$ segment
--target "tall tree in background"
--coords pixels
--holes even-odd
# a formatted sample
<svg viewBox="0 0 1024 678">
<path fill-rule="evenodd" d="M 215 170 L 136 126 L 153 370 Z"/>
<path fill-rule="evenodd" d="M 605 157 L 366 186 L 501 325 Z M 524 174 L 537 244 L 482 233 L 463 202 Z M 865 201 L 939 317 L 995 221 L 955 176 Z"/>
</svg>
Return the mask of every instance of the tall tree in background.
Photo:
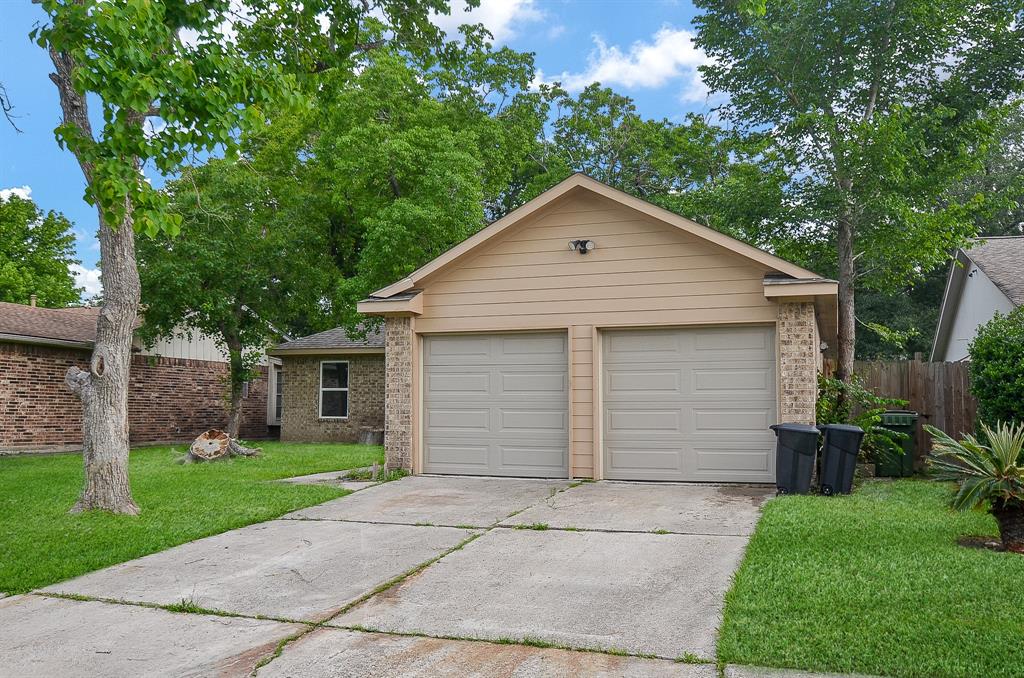
<svg viewBox="0 0 1024 678">
<path fill-rule="evenodd" d="M 71 223 L 61 214 L 51 211 L 44 214 L 32 200 L 12 195 L 5 199 L 0 196 L 0 301 L 26 304 L 32 295 L 36 295 L 38 305 L 50 307 L 65 307 L 78 301 L 82 289 L 76 287 L 69 266 L 80 262 L 74 258 L 74 236 L 71 231 Z"/>
<path fill-rule="evenodd" d="M 467 27 L 460 43 L 447 45 L 442 55 L 420 55 L 386 44 L 364 54 L 358 74 L 326 71 L 320 74 L 316 106 L 303 114 L 281 116 L 264 132 L 251 138 L 247 147 L 267 178 L 299 176 L 306 212 L 302 220 L 310 228 L 322 228 L 327 234 L 327 246 L 338 272 L 337 284 L 327 295 L 332 301 L 332 321 L 356 329 L 361 320 L 355 310 L 356 302 L 374 290 L 399 279 L 482 227 L 489 208 L 508 184 L 518 163 L 538 134 L 543 121 L 537 94 L 525 91 L 533 72 L 531 56 L 504 49 L 492 50 L 485 33 Z"/>
<path fill-rule="evenodd" d="M 577 170 L 612 186 L 757 246 L 773 248 L 786 223 L 783 187 L 787 180 L 784 164 L 761 135 L 740 135 L 710 123 L 701 116 L 689 115 L 682 123 L 642 118 L 631 99 L 594 83 L 574 97 L 558 86 L 541 88 L 550 114 L 549 129 L 530 152 L 506 196 L 506 211 L 537 195 Z"/>
<path fill-rule="evenodd" d="M 327 253 L 325 231 L 303 220 L 298 202 L 303 198 L 297 191 L 271 191 L 270 185 L 247 161 L 214 160 L 203 166 L 185 169 L 182 177 L 168 186 L 172 209 L 183 217 L 180 235 L 140 239 L 138 249 L 144 321 L 140 331 L 147 342 L 177 332 L 200 332 L 214 339 L 229 358 L 228 416 L 223 430 L 234 439 L 239 436 L 244 383 L 254 377 L 254 368 L 268 346 L 280 340 L 280 330 L 293 318 L 315 314 L 330 286 L 332 263 Z"/>
<path fill-rule="evenodd" d="M 993 110 L 1021 90 L 1024 23 L 1019 3 L 1008 0 L 980 4 L 957 0 L 847 0 L 825 4 L 803 0 L 766 3 L 765 11 L 748 12 L 734 4 L 698 0 L 697 43 L 715 61 L 702 69 L 708 86 L 731 97 L 722 114 L 741 128 L 767 131 L 788 162 L 790 203 L 799 208 L 799 219 L 792 221 L 793 239 L 814 248 L 834 247 L 839 286 L 838 377 L 847 378 L 852 373 L 856 327 L 854 290 L 858 282 L 880 289 L 893 289 L 943 261 L 950 250 L 975 233 L 966 208 L 981 199 L 975 195 L 950 203 L 947 190 L 976 166 L 991 137 Z"/>
</svg>

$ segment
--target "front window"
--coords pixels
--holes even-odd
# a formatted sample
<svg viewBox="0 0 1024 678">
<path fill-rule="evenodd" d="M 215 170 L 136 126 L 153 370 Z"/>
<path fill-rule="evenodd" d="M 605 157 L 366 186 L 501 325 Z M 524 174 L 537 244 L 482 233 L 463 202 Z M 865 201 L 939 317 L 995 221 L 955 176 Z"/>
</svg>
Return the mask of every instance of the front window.
<svg viewBox="0 0 1024 678">
<path fill-rule="evenodd" d="M 348 363 L 344 361 L 325 361 L 320 363 L 320 418 L 344 418 L 348 416 Z"/>
<path fill-rule="evenodd" d="M 280 367 L 275 367 L 274 373 L 275 371 L 274 416 L 274 420 L 279 423 L 281 420 L 283 408 L 283 369 Z"/>
</svg>

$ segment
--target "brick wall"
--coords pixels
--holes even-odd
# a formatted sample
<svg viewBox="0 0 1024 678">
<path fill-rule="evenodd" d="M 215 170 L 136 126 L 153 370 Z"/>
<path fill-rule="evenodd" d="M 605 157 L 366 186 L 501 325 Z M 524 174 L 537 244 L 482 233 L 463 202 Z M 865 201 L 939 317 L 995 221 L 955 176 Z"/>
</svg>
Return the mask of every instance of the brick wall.
<svg viewBox="0 0 1024 678">
<path fill-rule="evenodd" d="M 780 407 L 779 418 L 780 422 L 814 424 L 816 416 L 817 376 L 819 357 L 819 342 L 813 303 L 809 302 L 779 303 L 779 320 L 778 324 L 780 372 Z"/>
<path fill-rule="evenodd" d="M 64 374 L 72 364 L 86 370 L 90 353 L 82 350 L 0 343 L 0 451 L 44 451 L 81 449 L 81 405 L 64 384 Z M 132 361 L 128 407 L 131 444 L 188 442 L 205 429 L 222 427 L 226 422 L 226 401 L 227 367 L 224 363 L 135 355 Z M 249 395 L 244 402 L 242 437 L 267 438 L 266 411 L 267 381 L 264 367 L 261 376 L 250 384 Z"/>
<path fill-rule="evenodd" d="M 384 356 L 379 354 L 343 355 L 282 356 L 283 382 L 283 401 L 281 427 L 281 440 L 308 442 L 352 442 L 357 440 L 362 427 L 384 429 Z M 319 413 L 320 362 L 324 360 L 343 360 L 349 362 L 349 416 L 345 419 L 320 419 Z"/>
<path fill-rule="evenodd" d="M 387 317 L 385 321 L 386 369 L 385 443 L 386 465 L 388 469 L 412 469 L 412 446 L 413 368 L 412 359 L 414 350 L 411 317 Z"/>
</svg>

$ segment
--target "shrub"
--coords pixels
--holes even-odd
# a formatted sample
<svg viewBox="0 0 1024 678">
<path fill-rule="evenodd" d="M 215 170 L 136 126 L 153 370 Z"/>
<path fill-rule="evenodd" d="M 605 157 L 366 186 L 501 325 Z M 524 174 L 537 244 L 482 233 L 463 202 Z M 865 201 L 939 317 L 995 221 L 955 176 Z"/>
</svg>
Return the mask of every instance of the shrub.
<svg viewBox="0 0 1024 678">
<path fill-rule="evenodd" d="M 902 441 L 907 438 L 906 434 L 890 430 L 881 426 L 882 415 L 886 410 L 907 407 L 907 401 L 879 396 L 865 388 L 861 379 L 855 375 L 847 382 L 818 375 L 818 397 L 816 411 L 817 424 L 853 424 L 863 429 L 865 433 L 860 452 L 861 461 L 874 463 L 888 456 L 903 455 Z"/>
<path fill-rule="evenodd" d="M 1024 420 L 1024 306 L 1005 315 L 998 313 L 990 321 L 979 327 L 975 338 L 969 346 L 971 390 L 978 401 L 978 417 L 980 421 L 997 422 L 1014 422 Z"/>
<path fill-rule="evenodd" d="M 934 437 L 933 450 L 927 461 L 937 480 L 957 482 L 959 488 L 951 503 L 954 509 L 965 510 L 986 506 L 998 523 L 1002 543 L 1007 550 L 1024 554 L 1024 467 L 1019 464 L 1024 455 L 1024 424 L 1012 425 L 1001 423 L 993 430 L 984 424 L 980 426 L 986 445 L 970 434 L 960 441 L 956 441 L 940 430 L 930 426 L 924 427 Z"/>
</svg>

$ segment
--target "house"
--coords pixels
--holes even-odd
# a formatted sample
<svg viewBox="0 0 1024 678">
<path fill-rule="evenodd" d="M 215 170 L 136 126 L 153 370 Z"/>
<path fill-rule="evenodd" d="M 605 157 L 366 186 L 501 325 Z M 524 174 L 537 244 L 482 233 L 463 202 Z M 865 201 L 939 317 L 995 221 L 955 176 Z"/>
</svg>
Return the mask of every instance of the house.
<svg viewBox="0 0 1024 678">
<path fill-rule="evenodd" d="M 1024 258 L 1024 236 L 978 238 L 972 247 L 956 251 L 950 268 L 930 360 L 937 362 L 965 360 L 968 356 L 968 346 L 975 336 L 979 326 L 992 319 L 996 312 L 1006 314 L 1024 303 L 1024 272 L 1020 269 Z"/>
<path fill-rule="evenodd" d="M 52 309 L 0 301 L 0 453 L 71 450 L 80 449 L 82 406 L 64 383 L 64 375 L 71 365 L 87 369 L 95 338 L 98 307 Z M 132 444 L 187 442 L 206 429 L 223 427 L 226 420 L 227 359 L 210 337 L 177 335 L 159 339 L 151 348 L 136 339 L 133 348 L 128 399 L 129 437 Z M 250 438 L 265 438 L 273 434 L 267 398 L 267 365 L 262 365 L 261 376 L 246 387 L 241 435 Z"/>
<path fill-rule="evenodd" d="M 363 339 L 349 336 L 341 327 L 280 344 L 269 352 L 281 363 L 271 371 L 270 379 L 281 440 L 301 442 L 355 442 L 363 431 L 381 431 L 384 426 L 384 339 L 380 333 L 370 330 Z"/>
<path fill-rule="evenodd" d="M 358 303 L 360 312 L 385 318 L 385 446 L 388 465 L 422 473 L 644 480 L 773 482 L 775 439 L 768 426 L 778 421 L 812 423 L 815 417 L 816 378 L 826 343 L 835 344 L 838 283 L 577 173 L 409 275 Z"/>
</svg>

